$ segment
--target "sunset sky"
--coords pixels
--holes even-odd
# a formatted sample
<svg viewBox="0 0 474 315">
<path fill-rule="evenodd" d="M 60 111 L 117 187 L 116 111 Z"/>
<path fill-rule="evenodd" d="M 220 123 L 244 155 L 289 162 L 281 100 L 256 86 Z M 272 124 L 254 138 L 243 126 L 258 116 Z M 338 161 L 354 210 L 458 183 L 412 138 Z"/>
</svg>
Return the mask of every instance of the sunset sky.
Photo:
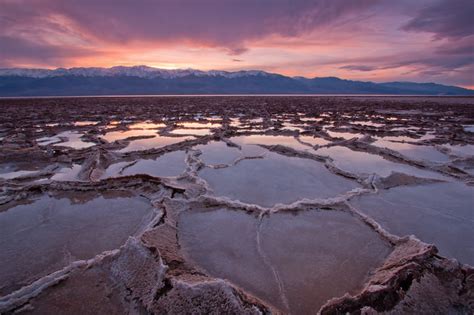
<svg viewBox="0 0 474 315">
<path fill-rule="evenodd" d="M 283 0 L 79 0 L 0 0 L 0 67 L 39 67 L 43 68 L 130 65 L 145 65 L 162 68 L 185 68 L 227 70 L 256 69 L 293 76 L 337 76 L 342 78 L 382 82 L 397 80 L 423 82 L 435 82 L 474 88 L 474 0 L 317 0 L 313 1 Z"/>
</svg>

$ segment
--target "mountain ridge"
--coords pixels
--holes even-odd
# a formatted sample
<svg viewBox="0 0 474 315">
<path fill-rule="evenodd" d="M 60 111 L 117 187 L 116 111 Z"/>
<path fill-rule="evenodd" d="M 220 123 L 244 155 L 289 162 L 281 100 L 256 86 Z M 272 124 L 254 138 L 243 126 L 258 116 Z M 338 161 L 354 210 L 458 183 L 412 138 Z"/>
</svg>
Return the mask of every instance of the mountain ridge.
<svg viewBox="0 0 474 315">
<path fill-rule="evenodd" d="M 259 70 L 224 71 L 216 70 L 205 71 L 192 69 L 175 69 L 171 70 L 142 66 L 117 66 L 109 68 L 87 67 L 47 69 L 9 68 L 0 69 L 0 96 L 44 96 L 132 94 L 193 94 L 378 94 L 411 95 L 474 95 L 474 90 L 434 83 L 420 83 L 399 81 L 378 83 L 367 81 L 359 81 L 343 79 L 335 77 L 317 77 L 311 78 L 299 77 L 291 77 Z"/>
<path fill-rule="evenodd" d="M 0 68 L 0 76 L 23 76 L 37 78 L 41 78 L 72 75 L 79 76 L 132 76 L 144 78 L 154 78 L 158 77 L 165 78 L 177 78 L 190 75 L 203 76 L 213 76 L 238 77 L 248 75 L 260 75 L 264 76 L 273 75 L 279 75 L 259 70 L 222 71 L 218 70 L 203 71 L 190 68 L 184 69 L 168 69 L 156 68 L 143 65 L 138 66 L 116 66 L 108 68 L 100 67 L 84 67 L 62 68 L 53 69 L 29 68 Z"/>
</svg>

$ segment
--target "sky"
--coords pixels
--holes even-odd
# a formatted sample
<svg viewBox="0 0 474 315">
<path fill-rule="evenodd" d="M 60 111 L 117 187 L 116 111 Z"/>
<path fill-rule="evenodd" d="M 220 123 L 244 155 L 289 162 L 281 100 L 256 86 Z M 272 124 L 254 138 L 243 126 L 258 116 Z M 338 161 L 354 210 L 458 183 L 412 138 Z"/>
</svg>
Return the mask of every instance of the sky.
<svg viewBox="0 0 474 315">
<path fill-rule="evenodd" d="M 101 67 L 143 65 L 168 69 L 189 68 L 204 70 L 261 70 L 292 76 L 318 77 L 335 76 L 347 79 L 381 82 L 394 81 L 434 82 L 474 88 L 474 0 L 197 0 L 0 0 L 0 67 L 56 68 L 61 67 Z"/>
</svg>

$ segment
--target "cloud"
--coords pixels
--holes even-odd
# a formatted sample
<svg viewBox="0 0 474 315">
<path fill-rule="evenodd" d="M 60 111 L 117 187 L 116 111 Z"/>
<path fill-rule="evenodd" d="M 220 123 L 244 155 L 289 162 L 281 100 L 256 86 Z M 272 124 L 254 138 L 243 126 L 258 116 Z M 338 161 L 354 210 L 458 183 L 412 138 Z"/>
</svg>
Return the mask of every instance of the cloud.
<svg viewBox="0 0 474 315">
<path fill-rule="evenodd" d="M 244 47 L 231 47 L 226 49 L 228 55 L 233 56 L 237 56 L 242 54 L 248 51 L 248 48 Z"/>
<path fill-rule="evenodd" d="M 280 72 L 295 75 L 346 75 L 350 78 L 374 77 L 380 73 L 396 73 L 403 79 L 402 71 L 426 76 L 446 75 L 449 79 L 462 74 L 466 78 L 467 68 L 472 67 L 474 34 L 471 20 L 474 2 L 465 0 L 398 0 L 260 0 L 86 0 L 76 1 L 54 0 L 0 0 L 0 66 L 109 66 L 121 64 L 131 65 L 145 63 L 151 65 L 169 67 L 193 67 L 205 69 L 228 69 L 249 68 L 276 69 Z"/>
<path fill-rule="evenodd" d="M 474 56 L 474 34 L 473 36 L 465 37 L 461 39 L 457 40 L 452 40 L 436 48 L 435 52 L 444 55 L 467 55 Z"/>
<path fill-rule="evenodd" d="M 352 60 L 355 64 L 340 66 L 337 68 L 345 70 L 367 72 L 382 70 L 386 70 L 404 68 L 409 68 L 411 69 L 409 73 L 419 73 L 437 75 L 441 75 L 448 72 L 453 72 L 463 68 L 474 66 L 474 55 L 456 55 L 448 54 L 444 55 L 434 54 L 422 56 L 419 56 L 417 52 L 412 54 L 402 54 L 398 55 L 382 56 L 376 59 L 364 58 L 360 59 L 360 64 L 357 63 L 357 59 Z M 335 65 L 339 64 L 343 60 L 334 62 Z"/>
<path fill-rule="evenodd" d="M 9 67 L 16 66 L 16 64 L 37 64 L 39 59 L 44 67 L 52 64 L 61 64 L 64 59 L 82 56 L 92 56 L 97 53 L 97 52 L 75 47 L 51 45 L 33 41 L 19 37 L 4 36 L 0 35 L 0 67 Z"/>
<path fill-rule="evenodd" d="M 373 71 L 378 69 L 379 68 L 375 66 L 361 65 L 347 65 L 339 67 L 339 69 L 342 69 L 354 71 L 362 71 L 366 72 Z"/>
<path fill-rule="evenodd" d="M 53 0 L 0 0 L 0 36 L 7 36 L 10 40 L 1 53 L 5 60 L 19 60 L 18 56 L 13 51 L 13 38 L 18 42 L 17 50 L 29 60 L 34 60 L 34 55 L 30 51 L 38 50 L 37 60 L 41 63 L 66 64 L 71 59 L 81 55 L 88 56 L 90 51 L 108 50 L 110 54 L 121 50 L 146 49 L 174 45 L 206 47 L 214 47 L 229 56 L 238 56 L 248 52 L 251 41 L 273 35 L 288 37 L 297 37 L 302 34 L 327 27 L 358 16 L 368 8 L 374 5 L 377 0 L 354 0 L 350 2 L 343 0 L 300 0 L 296 1 L 280 0 L 207 0 L 203 1 L 187 0 L 104 0 L 100 1 L 90 0 L 73 1 Z"/>
<path fill-rule="evenodd" d="M 7 1 L 1 8 L 2 16 L 13 16 L 18 21 L 35 21 L 46 17 L 60 17 L 74 25 L 82 32 L 101 40 L 116 43 L 127 43 L 141 41 L 168 41 L 191 40 L 210 45 L 227 47 L 232 54 L 240 54 L 246 51 L 243 44 L 246 40 L 265 37 L 270 34 L 277 34 L 285 36 L 293 36 L 335 23 L 346 17 L 357 14 L 376 2 L 375 0 L 354 0 L 349 2 L 344 0 L 302 0 L 298 1 L 278 0 L 208 0 L 204 1 L 186 0 L 147 0 L 125 1 L 108 0 L 98 1 L 87 0 L 77 1 L 49 0 L 18 0 L 14 2 Z"/>
<path fill-rule="evenodd" d="M 419 11 L 417 15 L 401 28 L 407 31 L 426 32 L 434 34 L 436 39 L 449 38 L 460 38 L 472 35 L 474 34 L 473 20 L 474 12 L 474 1 L 470 0 L 441 0 Z"/>
</svg>

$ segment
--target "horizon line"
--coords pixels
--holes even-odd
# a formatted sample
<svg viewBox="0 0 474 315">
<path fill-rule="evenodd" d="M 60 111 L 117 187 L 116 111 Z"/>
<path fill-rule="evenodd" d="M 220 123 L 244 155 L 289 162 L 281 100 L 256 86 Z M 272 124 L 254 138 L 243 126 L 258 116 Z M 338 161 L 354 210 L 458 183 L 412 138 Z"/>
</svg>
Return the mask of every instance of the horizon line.
<svg viewBox="0 0 474 315">
<path fill-rule="evenodd" d="M 409 94 L 109 94 L 107 95 L 55 95 L 33 96 L 0 96 L 0 100 L 5 99 L 42 99 L 65 98 L 116 98 L 139 97 L 218 97 L 392 97 L 401 98 L 405 97 L 436 98 L 474 98 L 474 95 L 450 95 L 432 94 L 428 95 L 420 94 L 415 95 Z"/>
<path fill-rule="evenodd" d="M 382 81 L 360 80 L 348 79 L 335 76 L 320 76 L 308 77 L 300 75 L 291 76 L 275 72 L 270 72 L 265 70 L 257 69 L 226 70 L 221 70 L 215 69 L 205 70 L 188 67 L 189 68 L 161 68 L 142 64 L 134 65 L 129 66 L 121 65 L 97 67 L 98 66 L 89 66 L 67 67 L 43 68 L 31 67 L 2 67 L 0 70 L 11 70 L 15 69 L 24 70 L 47 70 L 51 71 L 60 70 L 85 69 L 109 69 L 122 67 L 123 68 L 131 68 L 144 67 L 156 70 L 167 71 L 190 70 L 204 72 L 225 72 L 229 73 L 244 72 L 261 72 L 291 78 L 319 79 L 328 78 L 334 78 L 342 80 L 357 82 L 367 82 L 379 84 L 390 83 L 407 83 L 430 84 L 435 84 L 456 87 L 474 91 L 474 86 L 449 85 L 432 81 L 428 82 L 424 81 L 403 81 L 399 80 L 395 81 Z"/>
</svg>

